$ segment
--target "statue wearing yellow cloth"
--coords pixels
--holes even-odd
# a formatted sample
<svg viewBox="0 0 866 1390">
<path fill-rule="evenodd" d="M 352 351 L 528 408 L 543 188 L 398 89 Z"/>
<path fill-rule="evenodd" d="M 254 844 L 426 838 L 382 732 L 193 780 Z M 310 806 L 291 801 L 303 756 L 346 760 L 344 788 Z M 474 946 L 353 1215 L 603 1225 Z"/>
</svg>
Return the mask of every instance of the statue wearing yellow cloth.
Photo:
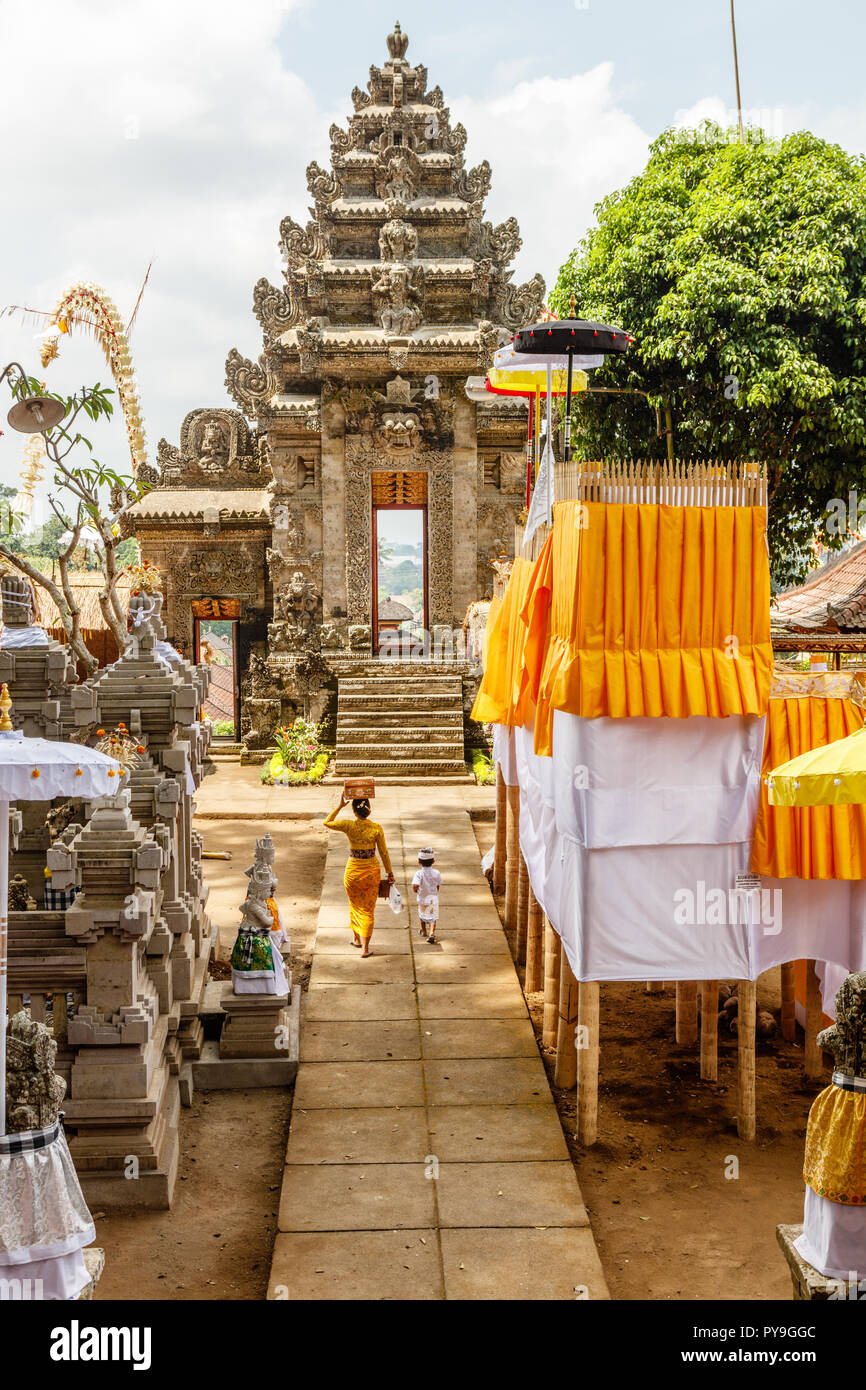
<svg viewBox="0 0 866 1390">
<path fill-rule="evenodd" d="M 370 805 L 366 797 L 352 800 L 354 819 L 337 819 L 341 810 L 348 804 L 348 798 L 342 793 L 339 805 L 325 818 L 324 825 L 330 830 L 339 830 L 347 836 L 349 843 L 349 856 L 344 876 L 344 885 L 350 908 L 350 923 L 353 934 L 353 946 L 363 946 L 362 957 L 371 955 L 369 945 L 374 925 L 374 914 L 379 891 L 380 874 L 377 851 L 389 883 L 394 884 L 394 876 L 383 829 L 378 823 L 370 820 Z"/>
</svg>

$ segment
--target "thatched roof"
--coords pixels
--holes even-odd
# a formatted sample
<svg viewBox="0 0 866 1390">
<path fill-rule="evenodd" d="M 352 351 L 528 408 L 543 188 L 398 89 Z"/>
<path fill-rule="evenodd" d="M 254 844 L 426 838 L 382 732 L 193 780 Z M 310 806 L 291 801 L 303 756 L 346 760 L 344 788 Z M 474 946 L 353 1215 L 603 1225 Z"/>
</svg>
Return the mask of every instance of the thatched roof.
<svg viewBox="0 0 866 1390">
<path fill-rule="evenodd" d="M 98 599 L 99 594 L 104 591 L 105 583 L 103 575 L 96 571 L 71 574 L 70 579 L 74 595 L 80 609 L 80 626 L 83 632 L 102 630 L 106 627 Z M 62 629 L 62 624 L 57 607 L 47 590 L 40 586 L 33 586 L 37 589 L 38 623 L 49 629 Z M 127 608 L 132 580 L 124 576 L 119 580 L 118 595 L 123 612 Z"/>
<path fill-rule="evenodd" d="M 378 604 L 377 612 L 379 621 L 403 621 L 412 619 L 414 615 L 410 608 L 389 596 Z"/>
</svg>

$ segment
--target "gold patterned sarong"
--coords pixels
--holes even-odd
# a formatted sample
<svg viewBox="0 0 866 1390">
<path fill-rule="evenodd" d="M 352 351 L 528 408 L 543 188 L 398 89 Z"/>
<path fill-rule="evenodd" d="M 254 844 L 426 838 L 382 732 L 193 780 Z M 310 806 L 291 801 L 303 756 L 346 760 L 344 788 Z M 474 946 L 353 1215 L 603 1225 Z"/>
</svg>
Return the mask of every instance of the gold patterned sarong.
<svg viewBox="0 0 866 1390">
<path fill-rule="evenodd" d="M 804 1166 L 804 1181 L 819 1195 L 833 1201 L 854 1206 L 866 1204 L 866 1093 L 843 1089 L 831 1083 L 816 1097 L 809 1114 L 806 1139 Z"/>
<path fill-rule="evenodd" d="M 380 869 L 377 857 L 360 859 L 350 856 L 347 863 L 344 878 L 344 885 L 350 906 L 350 922 L 352 930 L 365 940 L 372 934 L 380 879 Z"/>
</svg>

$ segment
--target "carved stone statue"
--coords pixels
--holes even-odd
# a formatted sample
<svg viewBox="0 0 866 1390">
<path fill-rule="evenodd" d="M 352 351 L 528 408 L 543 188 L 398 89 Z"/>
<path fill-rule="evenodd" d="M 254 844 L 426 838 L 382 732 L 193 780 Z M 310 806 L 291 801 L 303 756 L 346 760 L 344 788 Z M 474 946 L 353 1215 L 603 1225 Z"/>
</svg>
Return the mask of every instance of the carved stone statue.
<svg viewBox="0 0 866 1390">
<path fill-rule="evenodd" d="M 43 1022 L 32 1021 L 28 1010 L 22 1010 L 11 1017 L 7 1037 L 7 1132 L 18 1132 L 43 1128 L 56 1123 L 67 1084 L 54 1070 L 58 1045 Z"/>
<path fill-rule="evenodd" d="M 391 147 L 377 175 L 377 193 L 380 198 L 395 200 L 402 204 L 411 202 L 415 195 L 415 180 L 409 158 L 404 151 Z"/>
<path fill-rule="evenodd" d="M 7 627 L 28 627 L 33 623 L 34 600 L 30 582 L 23 576 L 5 572 L 0 578 L 0 602 L 2 602 L 2 624 Z"/>
<path fill-rule="evenodd" d="M 412 412 L 390 411 L 384 414 L 376 433 L 378 441 L 389 453 L 406 452 L 416 447 L 420 438 L 420 427 L 418 415 Z"/>
<path fill-rule="evenodd" d="M 414 258 L 417 251 L 418 239 L 417 231 L 413 225 L 400 218 L 392 218 L 384 224 L 380 231 L 379 238 L 380 256 L 383 261 L 405 261 Z"/>
<path fill-rule="evenodd" d="M 289 986 L 279 947 L 287 938 L 274 897 L 277 880 L 273 870 L 276 849 L 269 833 L 255 842 L 255 863 L 245 871 L 249 881 L 246 897 L 240 908 L 241 920 L 231 958 L 233 988 L 236 993 L 288 995 Z"/>
<path fill-rule="evenodd" d="M 832 1053 L 838 1071 L 847 1075 L 862 1077 L 866 1076 L 866 971 L 848 975 L 837 993 L 835 1007 L 836 1023 L 819 1033 L 817 1040 L 818 1047 Z"/>
<path fill-rule="evenodd" d="M 34 911 L 37 906 L 35 899 L 31 896 L 27 882 L 23 875 L 18 873 L 10 881 L 8 891 L 8 911 Z"/>
<path fill-rule="evenodd" d="M 384 269 L 380 278 L 373 285 L 374 300 L 379 303 L 379 320 L 385 332 L 397 336 L 404 336 L 421 322 L 421 312 L 418 306 L 419 293 L 413 286 L 411 273 L 407 267 L 398 264 Z"/>
<path fill-rule="evenodd" d="M 203 471 L 213 474 L 222 473 L 228 465 L 229 455 L 229 447 L 227 438 L 219 421 L 213 419 L 205 422 L 202 431 L 198 465 Z"/>
</svg>

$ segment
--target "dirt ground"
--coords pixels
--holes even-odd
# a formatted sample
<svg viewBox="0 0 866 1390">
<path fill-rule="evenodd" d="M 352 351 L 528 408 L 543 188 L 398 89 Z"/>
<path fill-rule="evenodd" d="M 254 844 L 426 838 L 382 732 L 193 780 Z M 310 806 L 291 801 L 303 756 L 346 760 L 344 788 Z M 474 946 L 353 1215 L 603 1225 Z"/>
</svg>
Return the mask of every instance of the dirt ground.
<svg viewBox="0 0 866 1390">
<path fill-rule="evenodd" d="M 575 1093 L 553 1087 L 554 1051 L 541 1049 L 612 1297 L 619 1300 L 703 1300 L 791 1298 L 790 1274 L 775 1241 L 776 1224 L 802 1220 L 803 1194 L 802 1167 L 806 1120 L 811 1101 L 824 1084 L 804 1081 L 802 1046 L 775 1039 L 757 1043 L 757 1144 L 742 1143 L 735 1130 L 737 1037 L 720 1034 L 718 1084 L 700 1081 L 698 1049 L 678 1046 L 674 1039 L 675 989 L 669 984 L 663 994 L 647 995 L 644 983 L 601 985 L 599 1108 L 599 1143 L 587 1150 L 574 1141 Z M 758 1006 L 779 1010 L 778 971 L 771 971 L 758 981 Z M 476 836 L 482 854 L 493 844 L 493 823 L 475 821 Z M 540 1043 L 544 996 L 529 995 L 531 1017 Z"/>
<path fill-rule="evenodd" d="M 264 1299 L 266 1295 L 293 1092 L 276 1088 L 249 1091 L 196 1093 L 192 1108 L 180 1111 L 181 1156 L 173 1206 L 170 1211 L 114 1213 L 96 1218 L 97 1243 L 106 1250 L 105 1270 L 96 1296 L 101 1299 Z M 205 859 L 204 871 L 211 888 L 207 909 L 220 928 L 219 959 L 228 960 L 246 884 L 244 871 L 253 860 L 255 839 L 269 830 L 275 842 L 279 902 L 291 936 L 293 982 L 307 988 L 326 852 L 326 833 L 318 816 L 313 820 L 196 820 L 207 850 L 231 851 L 232 861 Z M 214 974 L 227 974 L 226 964 Z"/>
</svg>

